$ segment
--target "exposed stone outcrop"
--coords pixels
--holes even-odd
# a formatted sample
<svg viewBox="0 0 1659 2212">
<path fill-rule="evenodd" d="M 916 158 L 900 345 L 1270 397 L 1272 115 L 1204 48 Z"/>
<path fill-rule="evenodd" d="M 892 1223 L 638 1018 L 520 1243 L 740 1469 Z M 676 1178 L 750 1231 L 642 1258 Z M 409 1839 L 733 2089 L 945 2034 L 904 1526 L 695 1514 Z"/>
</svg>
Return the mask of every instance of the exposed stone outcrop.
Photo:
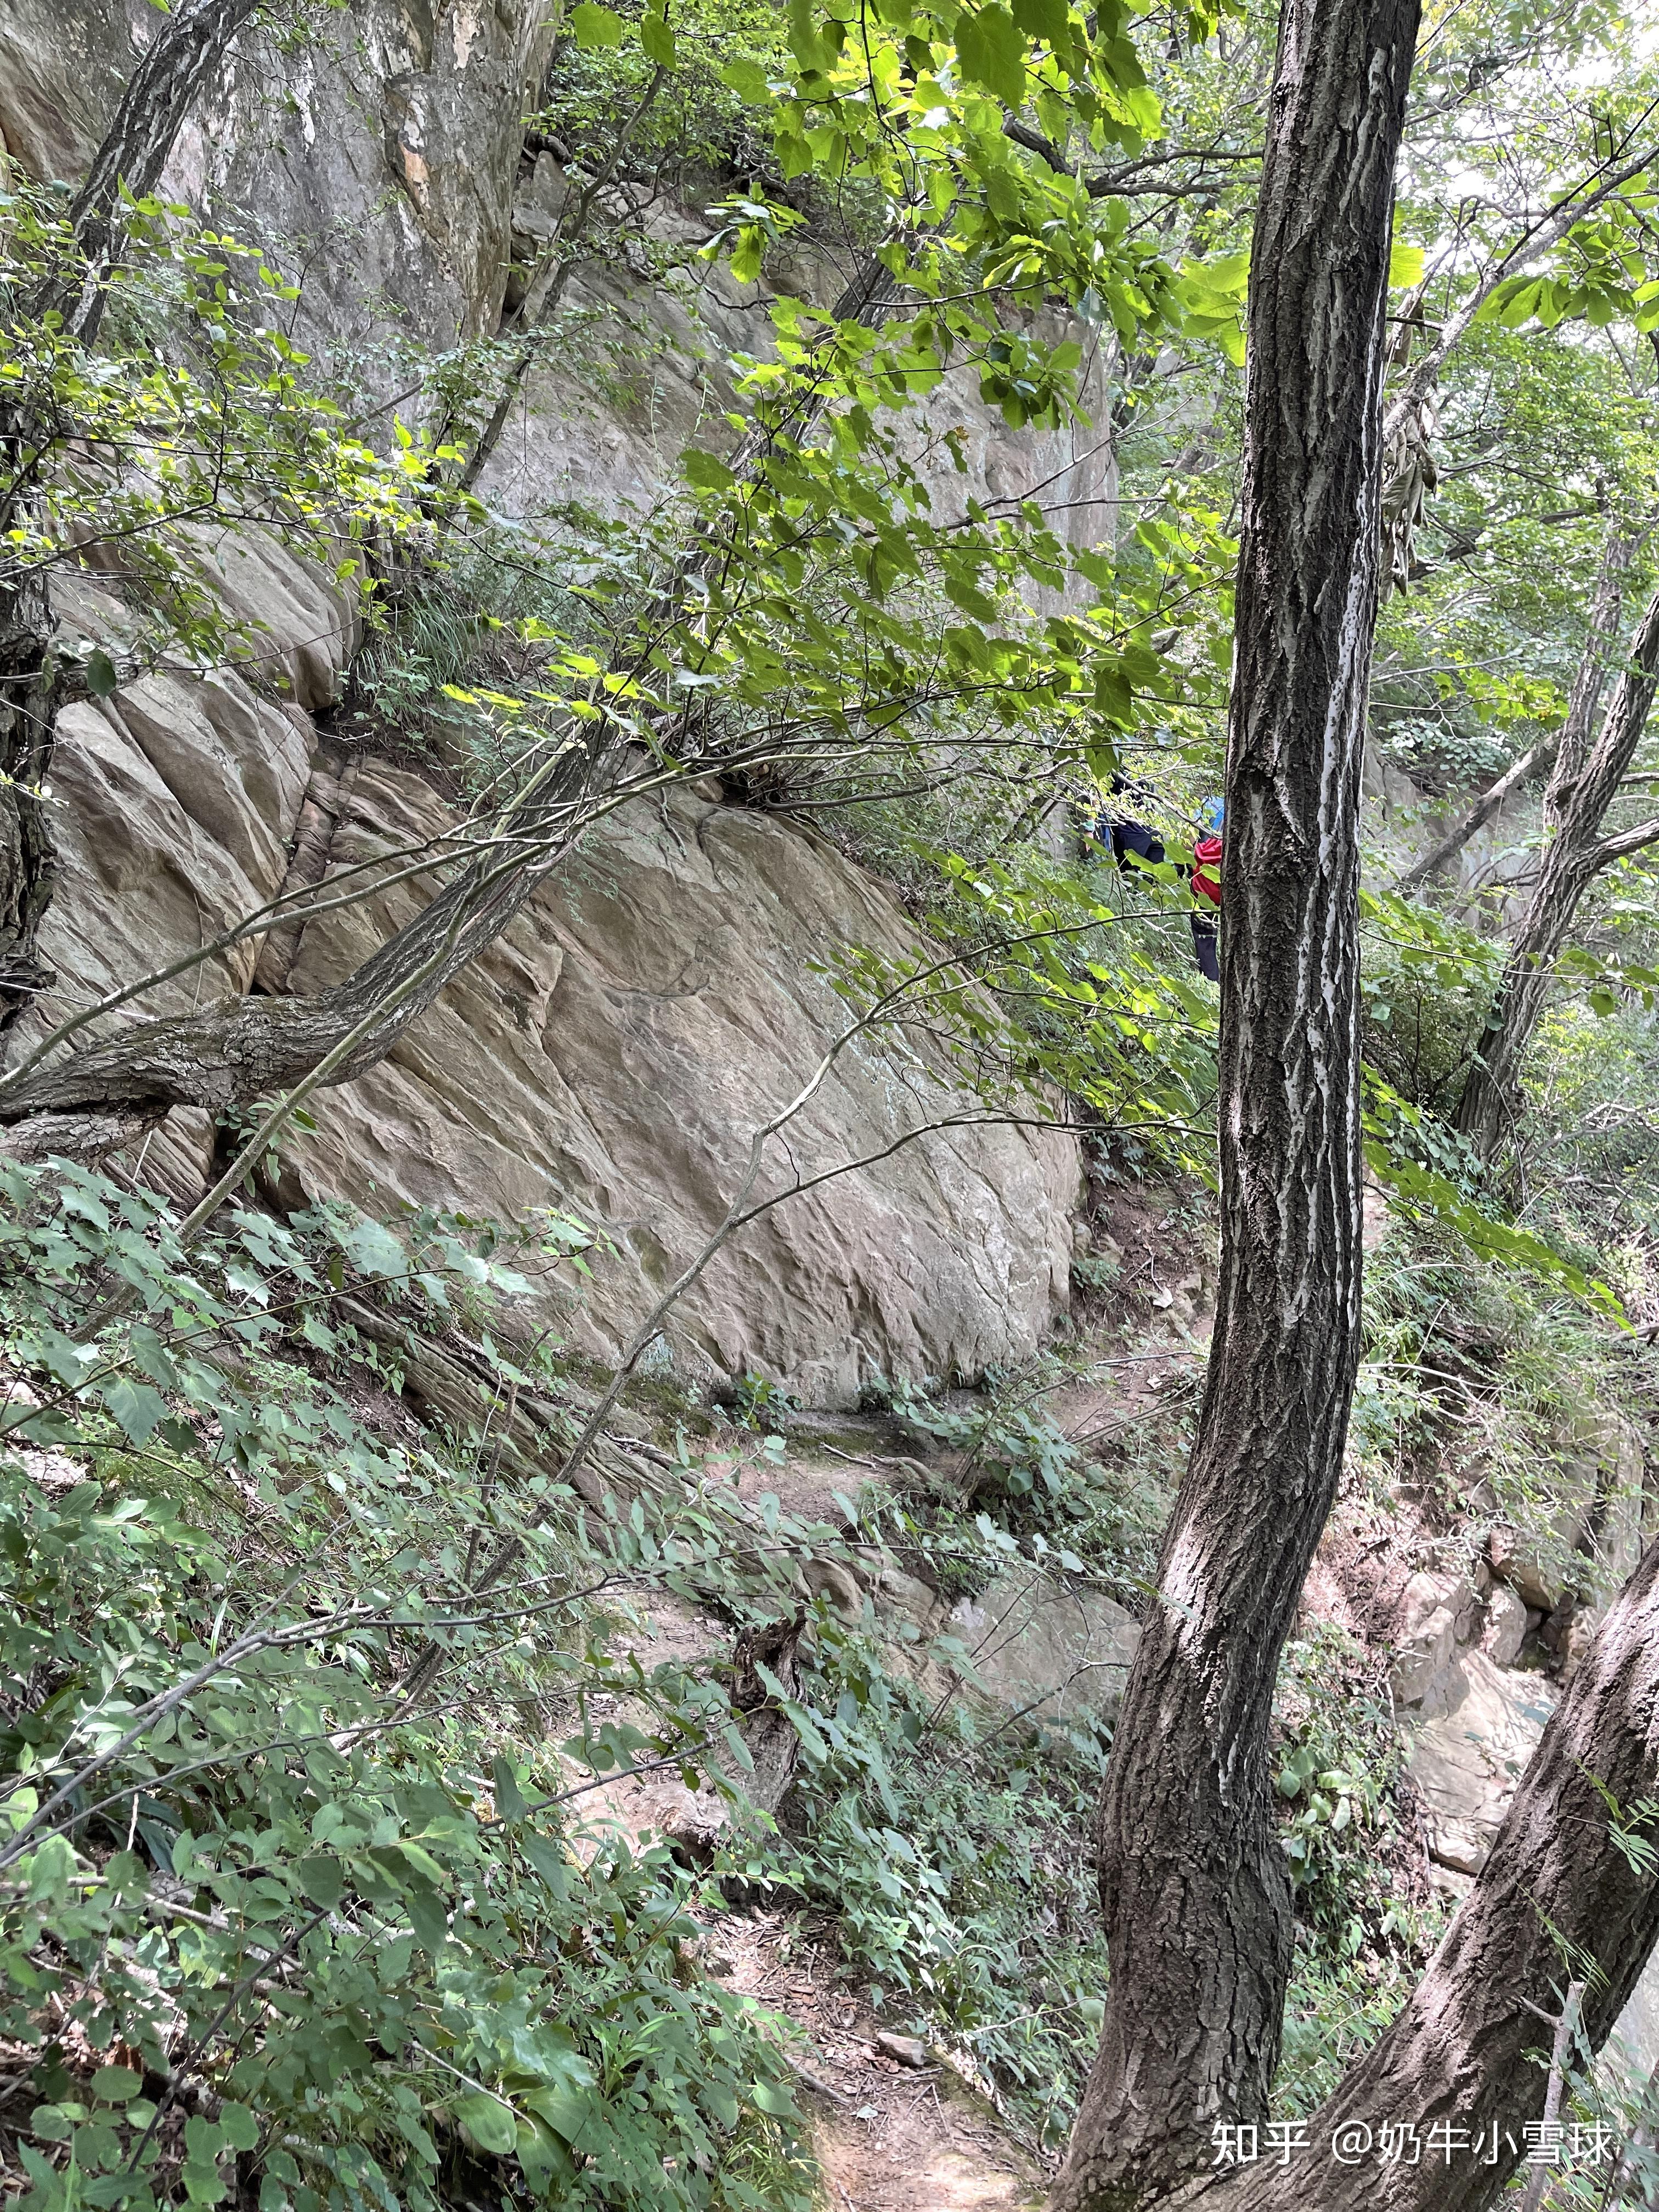
<svg viewBox="0 0 1659 2212">
<path fill-rule="evenodd" d="M 1428 1850 L 1437 1865 L 1461 1875 L 1474 1875 L 1484 1863 L 1521 1775 L 1533 1755 L 1556 1699 L 1553 1686 L 1540 1674 L 1504 1668 L 1477 1648 L 1464 1654 L 1461 1668 L 1462 1694 L 1449 1708 L 1412 1727 L 1411 1775 L 1421 1796 Z"/>
<path fill-rule="evenodd" d="M 889 1560 L 872 1573 L 867 1594 L 877 1631 L 892 1649 L 895 1663 L 914 1674 L 930 1697 L 959 1694 L 989 1717 L 1054 1723 L 1111 1719 L 1120 1707 L 1140 1635 L 1139 1626 L 1125 1608 L 1097 1589 L 1059 1580 L 1027 1567 L 1012 1567 L 977 1595 L 952 1603 Z"/>
<path fill-rule="evenodd" d="M 674 484 L 681 452 L 692 442 L 720 447 L 732 440 L 723 411 L 732 404 L 732 357 L 774 353 L 770 306 L 775 291 L 800 291 L 823 303 L 836 298 L 850 267 L 805 251 L 768 273 L 768 283 L 738 284 L 726 270 L 689 258 L 712 227 L 696 212 L 658 205 L 645 221 L 655 243 L 690 261 L 666 278 L 637 279 L 597 262 L 580 268 L 566 292 L 572 334 L 548 343 L 533 361 L 478 489 L 501 513 L 532 518 L 571 501 L 605 512 L 649 508 Z M 940 520 L 962 513 L 969 499 L 1007 508 L 1032 497 L 1051 507 L 1058 534 L 1077 544 L 1094 544 L 1114 533 L 1116 483 L 1109 431 L 1103 419 L 1073 422 L 1053 430 L 1011 429 L 980 392 L 976 371 L 957 369 L 893 424 L 931 492 Z M 547 234 L 567 188 L 553 157 L 543 153 L 523 179 L 513 216 L 520 252 L 530 253 Z M 1082 401 L 1089 415 L 1103 417 L 1107 339 L 1079 325 L 1073 334 L 1085 344 Z M 951 432 L 963 467 L 942 440 Z"/>
<path fill-rule="evenodd" d="M 57 980 L 14 1036 L 14 1059 L 83 1005 L 198 951 L 269 900 L 281 886 L 316 738 L 308 709 L 325 702 L 349 651 L 354 623 L 348 598 L 316 569 L 261 532 L 244 531 L 203 546 L 216 598 L 248 640 L 243 665 L 199 675 L 166 668 L 122 685 L 109 699 L 74 703 L 60 712 L 51 786 L 58 874 L 40 949 Z M 185 1011 L 208 999 L 246 991 L 258 952 L 252 939 L 201 961 L 112 1018 L 117 1021 Z M 205 1115 L 179 1109 L 147 1141 L 146 1176 L 183 1199 L 199 1194 L 212 1136 Z M 65 638 L 99 641 L 118 651 L 130 623 L 121 604 L 93 576 L 65 574 L 54 588 Z"/>
<path fill-rule="evenodd" d="M 746 1161 L 750 1131 L 798 1091 L 848 1017 L 816 964 L 853 944 L 902 957 L 921 942 L 881 885 L 826 843 L 760 814 L 684 793 L 629 806 L 603 824 L 507 932 L 367 1077 L 319 1101 L 316 1133 L 295 1139 L 287 1156 L 304 1187 L 380 1210 L 430 1204 L 513 1221 L 540 1206 L 575 1213 L 616 1248 L 594 1255 L 592 1283 L 562 1279 L 574 1344 L 614 1359 L 655 1296 L 717 1227 Z M 1071 1136 L 984 1123 L 979 1102 L 941 1079 L 915 1041 L 889 1036 L 860 1040 L 842 1055 L 811 1105 L 769 1153 L 763 1189 L 850 1162 L 871 1163 L 777 1206 L 732 1241 L 675 1315 L 667 1339 L 675 1365 L 695 1377 L 765 1372 L 817 1403 L 848 1402 L 877 1376 L 968 1374 L 1031 1352 L 1066 1302 L 1079 1152 Z M 337 866 L 441 835 L 453 819 L 429 786 L 405 773 L 368 762 L 360 769 L 334 850 Z M 334 980 L 411 910 L 420 894 L 407 884 L 308 928 L 289 985 L 307 992 Z M 957 1116 L 970 1122 L 891 1149 L 904 1132 Z"/>
<path fill-rule="evenodd" d="M 557 26 L 557 12 L 534 0 L 438 0 L 417 7 L 360 0 L 344 13 L 319 12 L 306 46 L 282 55 L 257 35 L 240 40 L 228 80 L 182 134 L 166 185 L 258 240 L 301 290 L 295 329 L 301 342 L 341 377 L 389 397 L 410 381 L 410 364 L 495 328 L 507 276 L 512 200 L 526 110 L 532 107 Z"/>
<path fill-rule="evenodd" d="M 137 55 L 129 33 L 127 0 L 9 0 L 0 14 L 0 145 L 27 174 L 42 180 L 76 181 L 88 165 L 116 107 Z"/>
<path fill-rule="evenodd" d="M 812 965 L 853 945 L 905 955 L 924 942 L 881 886 L 824 842 L 758 815 L 684 794 L 605 824 L 499 943 L 368 1079 L 318 1101 L 316 1134 L 295 1139 L 291 1162 L 306 1190 L 388 1208 L 407 1200 L 507 1219 L 550 1206 L 587 1218 L 616 1249 L 596 1255 L 592 1285 L 562 1277 L 562 1307 L 580 1349 L 614 1358 L 650 1302 L 720 1219 L 755 1126 L 804 1080 L 845 1019 L 842 1003 Z M 550 155 L 522 161 L 522 119 L 550 53 L 554 18 L 527 0 L 439 0 L 417 9 L 367 0 L 289 45 L 247 30 L 177 143 L 162 190 L 261 242 L 303 285 L 294 330 L 327 369 L 387 397 L 414 381 L 411 366 L 495 327 L 514 264 L 544 243 L 563 183 Z M 318 775 L 313 714 L 329 702 L 353 640 L 345 599 L 259 532 L 202 542 L 214 591 L 252 626 L 243 661 L 205 678 L 163 671 L 64 712 L 52 781 L 62 868 L 41 950 L 58 973 L 19 1049 L 77 1005 L 188 954 L 323 863 L 432 830 L 443 809 L 421 779 L 380 768 L 351 783 L 331 753 Z M 868 1164 L 768 1214 L 721 1254 L 670 1328 L 669 1351 L 689 1373 L 766 1372 L 817 1401 L 848 1400 L 874 1377 L 967 1375 L 1031 1353 L 1066 1304 L 1078 1153 L 1070 1136 L 988 1124 L 915 1037 L 884 1036 L 854 1047 L 767 1164 L 769 1184 L 869 1157 Z M 610 381 L 548 348 L 483 488 L 498 507 L 527 511 L 575 493 L 610 509 L 659 494 L 691 436 L 722 436 L 729 353 L 767 348 L 766 294 L 710 270 L 680 289 L 588 274 L 586 303 L 638 327 L 635 358 Z M 85 162 L 156 19 L 141 0 L 21 0 L 0 35 L 0 130 L 34 174 L 71 177 Z M 338 974 L 411 909 L 410 888 L 269 947 L 250 939 L 160 986 L 118 1022 L 248 991 L 304 990 Z M 1075 528 L 1110 473 L 1103 455 L 1007 434 L 971 386 L 951 385 L 919 428 L 966 426 L 969 476 L 941 460 L 953 496 L 1015 497 L 1045 478 Z M 145 1141 L 144 1172 L 188 1200 L 201 1190 L 215 1134 L 201 1113 L 177 1111 Z M 82 575 L 59 594 L 67 629 L 118 647 L 132 629 L 114 594 Z M 700 218 L 667 210 L 656 220 L 690 243 Z M 941 1118 L 963 1125 L 906 1140 Z"/>
<path fill-rule="evenodd" d="M 1547 1528 L 1528 1536 L 1505 1522 L 1493 1527 L 1487 1545 L 1491 1570 L 1532 1612 L 1564 1616 L 1559 1633 L 1571 1616 L 1595 1615 L 1607 1595 L 1628 1577 L 1643 1550 L 1645 1455 L 1642 1437 L 1625 1415 L 1609 1411 L 1581 1419 L 1576 1431 L 1563 1437 L 1552 1455 L 1552 1487 L 1561 1501 Z"/>
</svg>

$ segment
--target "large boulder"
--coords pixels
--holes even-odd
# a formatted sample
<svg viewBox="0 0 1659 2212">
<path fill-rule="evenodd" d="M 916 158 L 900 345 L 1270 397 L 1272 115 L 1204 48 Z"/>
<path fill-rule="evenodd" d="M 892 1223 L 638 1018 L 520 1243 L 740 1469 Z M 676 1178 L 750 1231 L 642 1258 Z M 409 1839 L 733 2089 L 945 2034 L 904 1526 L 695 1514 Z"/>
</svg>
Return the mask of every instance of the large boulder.
<svg viewBox="0 0 1659 2212">
<path fill-rule="evenodd" d="M 1452 1709 L 1417 1723 L 1411 1729 L 1410 1772 L 1422 1799 L 1430 1858 L 1457 1875 L 1474 1875 L 1484 1863 L 1521 1775 L 1533 1755 L 1556 1700 L 1553 1688 L 1539 1674 L 1502 1668 L 1480 1650 L 1469 1650 L 1460 1660 L 1464 1693 Z"/>
<path fill-rule="evenodd" d="M 826 842 L 760 813 L 682 791 L 612 815 L 374 1071 L 314 1102 L 317 1129 L 292 1141 L 288 1158 L 303 1188 L 384 1212 L 424 1204 L 513 1222 L 545 1207 L 576 1215 L 604 1236 L 591 1279 L 550 1282 L 575 1348 L 614 1362 L 653 1304 L 716 1231 L 746 1169 L 751 1132 L 801 1091 L 849 1018 L 821 966 L 854 946 L 896 958 L 936 956 L 880 884 Z M 763 1373 L 813 1404 L 848 1404 L 877 1379 L 964 1376 L 1031 1355 L 1066 1304 L 1079 1156 L 1072 1136 L 1002 1124 L 942 1072 L 925 1038 L 892 1031 L 859 1036 L 766 1154 L 756 1194 L 840 1170 L 762 1215 L 721 1249 L 668 1318 L 662 1358 L 690 1381 Z M 334 848 L 337 867 L 442 836 L 454 818 L 429 784 L 371 762 L 361 767 Z M 413 911 L 423 894 L 407 884 L 308 928 L 289 987 L 307 993 L 337 979 Z"/>
<path fill-rule="evenodd" d="M 1411 1576 L 1402 1600 L 1399 1640 L 1391 1675 L 1395 1704 L 1430 1718 L 1450 1711 L 1466 1695 L 1468 1684 L 1459 1664 L 1459 1651 L 1477 1636 L 1481 1618 L 1480 1595 L 1462 1577 L 1423 1571 Z"/>
<path fill-rule="evenodd" d="M 1139 1639 L 1140 1627 L 1126 1609 L 1100 1591 L 1018 1568 L 1000 1577 L 976 1598 L 958 1601 L 949 1616 L 949 1632 L 966 1650 L 975 1687 L 998 1706 L 1027 1718 L 1053 1723 L 1113 1717 L 1120 1707 Z"/>
</svg>

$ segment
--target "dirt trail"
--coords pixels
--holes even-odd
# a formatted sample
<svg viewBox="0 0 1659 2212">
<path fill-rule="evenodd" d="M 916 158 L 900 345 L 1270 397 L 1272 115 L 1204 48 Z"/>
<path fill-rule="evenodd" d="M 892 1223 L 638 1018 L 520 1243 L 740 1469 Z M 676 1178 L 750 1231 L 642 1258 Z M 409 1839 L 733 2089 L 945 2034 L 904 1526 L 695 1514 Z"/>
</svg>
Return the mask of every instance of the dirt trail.
<svg viewBox="0 0 1659 2212">
<path fill-rule="evenodd" d="M 794 2055 L 806 2103 L 815 2113 L 815 2148 L 822 2170 L 826 2212 L 1032 2212 L 1041 2203 L 1045 2182 L 1038 2166 L 1006 2135 L 992 2106 L 938 2054 L 928 2052 L 921 2067 L 902 2063 L 876 2045 L 882 2022 L 834 1976 L 832 1945 L 817 1943 L 799 1920 L 786 1913 L 754 1912 L 722 1919 L 710 1946 L 709 1963 L 726 1986 L 786 2016 L 803 2033 Z"/>
</svg>

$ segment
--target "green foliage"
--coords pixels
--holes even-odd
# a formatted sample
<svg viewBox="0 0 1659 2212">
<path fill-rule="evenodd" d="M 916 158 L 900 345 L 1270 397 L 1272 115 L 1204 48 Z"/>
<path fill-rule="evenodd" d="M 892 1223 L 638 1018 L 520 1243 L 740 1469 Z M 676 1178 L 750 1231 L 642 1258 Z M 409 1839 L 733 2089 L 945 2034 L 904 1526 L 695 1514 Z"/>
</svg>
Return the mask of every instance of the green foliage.
<svg viewBox="0 0 1659 2212">
<path fill-rule="evenodd" d="M 1346 2063 L 1392 2019 L 1440 1934 L 1444 1915 L 1414 1892 L 1414 1838 L 1401 1793 L 1405 1754 L 1372 1661 L 1342 1632 L 1322 1624 L 1285 1648 L 1276 1707 L 1281 1734 L 1274 1785 L 1280 1808 L 1281 1840 L 1296 1887 L 1297 1950 L 1275 2102 L 1297 2115 L 1311 2112 L 1334 2088 Z"/>
<path fill-rule="evenodd" d="M 1060 1429 L 1044 1401 L 1062 1387 L 1115 1380 L 1114 1366 L 1050 1356 L 1024 1369 L 987 1376 L 971 1407 L 953 1407 L 912 1388 L 883 1394 L 896 1425 L 932 1451 L 947 1454 L 908 1504 L 915 1519 L 905 1537 L 921 1545 L 939 1587 L 953 1592 L 975 1592 L 1026 1549 L 1039 1571 L 1090 1577 L 1135 1607 L 1152 1587 L 1159 1533 L 1174 1492 L 1186 1437 L 1182 1429 L 1171 1439 L 1150 1416 L 1136 1423 L 1136 1436 L 1109 1435 L 1093 1456 Z"/>
<path fill-rule="evenodd" d="M 861 1979 L 881 2012 L 955 2050 L 1024 2131 L 1056 2149 L 1070 2128 L 1100 2018 L 1106 1966 L 1091 1875 L 1076 1844 L 1098 1788 L 1103 1749 L 1091 1734 L 1006 1729 L 983 1735 L 960 1712 L 941 1718 L 916 1692 L 884 1670 L 880 1652 L 857 1635 L 826 1641 L 816 1693 L 842 1726 L 842 1745 L 808 1775 L 801 1792 L 806 1830 L 789 1872 L 808 1900 L 833 1913 L 845 1972 Z"/>
<path fill-rule="evenodd" d="M 344 1295 L 443 1324 L 515 1289 L 483 1238 L 415 1221 L 402 1238 L 339 1212 L 295 1231 L 245 1212 L 186 1251 L 155 1203 L 82 1172 L 9 1170 L 0 1250 L 9 1383 L 0 1478 L 0 2033 L 31 2054 L 38 2102 L 23 2154 L 32 2207 L 216 2201 L 256 2185 L 264 2209 L 433 2204 L 497 2185 L 532 2203 L 700 2209 L 805 2205 L 784 2063 L 763 2019 L 696 1972 L 684 1948 L 710 1900 L 661 1850 L 578 1844 L 582 1774 L 665 1757 L 695 1772 L 732 1718 L 717 1686 L 620 1670 L 655 1719 L 647 1729 L 587 1716 L 589 1694 L 619 1674 L 587 1642 L 588 1608 L 603 1595 L 726 1575 L 738 1529 L 688 1506 L 665 1552 L 638 1503 L 590 1528 L 544 1474 L 497 1481 L 499 1452 L 375 1422 L 387 1378 L 337 1304 Z M 520 1563 L 483 1595 L 469 1595 L 475 1547 L 512 1539 Z M 750 1581 L 781 1571 L 750 1542 Z M 429 1691 L 418 1687 L 422 1652 L 439 1655 Z M 502 1357 L 495 1395 L 521 1373 Z"/>
<path fill-rule="evenodd" d="M 365 533 L 399 534 L 418 518 L 421 493 L 440 454 L 405 434 L 385 454 L 355 436 L 335 408 L 304 386 L 305 361 L 276 324 L 293 293 L 255 249 L 200 224 L 187 209 L 146 198 L 128 210 L 136 243 L 110 282 L 109 343 L 95 351 L 66 332 L 60 313 L 34 313 L 31 303 L 44 280 L 81 270 L 79 252 L 57 200 L 25 186 L 0 195 L 0 400 L 27 429 L 28 441 L 7 495 L 5 567 L 13 584 L 107 539 L 121 544 L 134 611 L 133 650 L 142 657 L 166 647 L 205 663 L 258 646 L 231 634 L 211 592 L 212 549 L 200 532 L 216 520 L 275 522 L 344 578 L 362 580 Z M 85 678 L 96 696 L 112 689 L 115 672 L 106 653 L 88 662 Z"/>
<path fill-rule="evenodd" d="M 1640 1510 L 1620 1453 L 1621 1431 L 1652 1400 L 1651 1356 L 1608 1328 L 1595 1311 L 1534 1267 L 1480 1256 L 1442 1224 L 1405 1213 L 1367 1261 L 1367 1351 L 1356 1410 L 1356 1440 L 1376 1500 L 1392 1510 L 1401 1488 L 1411 1485 L 1435 1512 L 1461 1516 L 1460 1540 L 1472 1557 L 1495 1521 L 1515 1527 L 1522 1547 L 1569 1589 L 1605 1594 L 1618 1572 L 1619 1532 Z"/>
</svg>

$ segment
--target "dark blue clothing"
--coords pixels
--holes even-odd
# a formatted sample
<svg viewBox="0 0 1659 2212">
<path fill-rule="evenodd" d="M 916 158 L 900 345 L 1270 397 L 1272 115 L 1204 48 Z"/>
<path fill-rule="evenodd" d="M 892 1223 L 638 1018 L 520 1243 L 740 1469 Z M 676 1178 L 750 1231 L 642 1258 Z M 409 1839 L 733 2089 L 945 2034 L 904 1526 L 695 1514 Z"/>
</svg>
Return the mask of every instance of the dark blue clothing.
<svg viewBox="0 0 1659 2212">
<path fill-rule="evenodd" d="M 1136 860 L 1155 866 L 1163 863 L 1165 858 L 1165 848 L 1157 832 L 1144 823 L 1127 818 L 1110 821 L 1110 836 L 1114 856 L 1120 869 L 1125 872 L 1132 871 Z"/>
<path fill-rule="evenodd" d="M 1219 982 L 1218 956 L 1218 923 L 1215 915 L 1194 910 L 1190 916 L 1195 958 L 1200 973 L 1212 981 Z"/>
</svg>

